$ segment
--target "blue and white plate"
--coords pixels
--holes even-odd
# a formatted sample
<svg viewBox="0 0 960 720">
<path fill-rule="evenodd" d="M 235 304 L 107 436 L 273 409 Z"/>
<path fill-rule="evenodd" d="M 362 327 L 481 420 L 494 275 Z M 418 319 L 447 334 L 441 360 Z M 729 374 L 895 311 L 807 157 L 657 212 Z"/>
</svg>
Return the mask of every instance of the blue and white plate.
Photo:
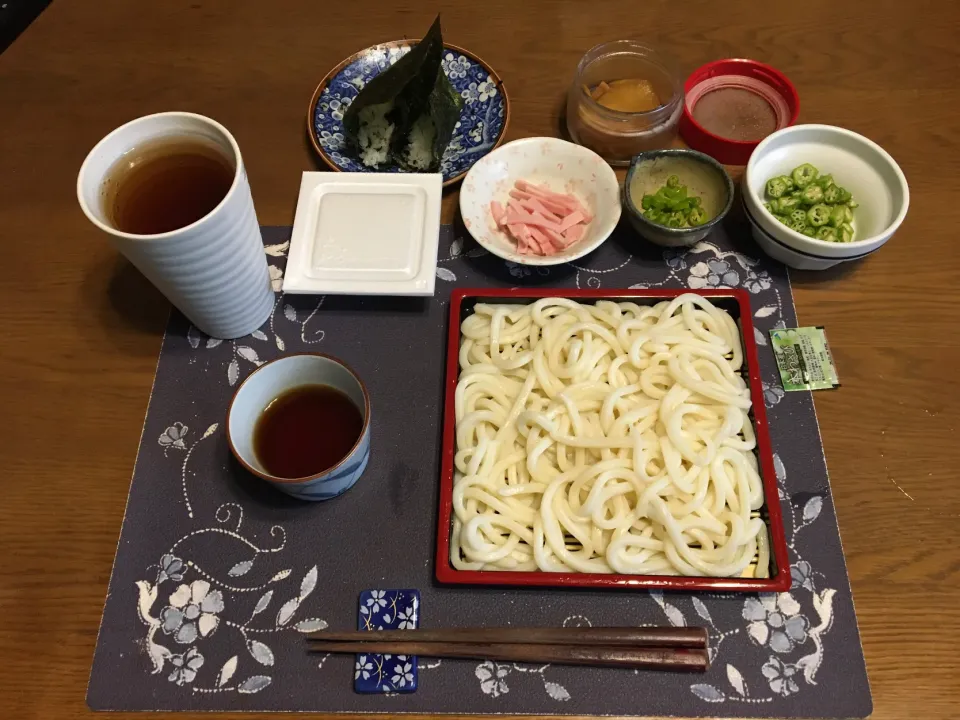
<svg viewBox="0 0 960 720">
<path fill-rule="evenodd" d="M 465 102 L 452 138 L 442 158 L 441 169 L 445 186 L 460 180 L 474 163 L 499 145 L 503 141 L 509 118 L 509 101 L 503 84 L 496 72 L 477 56 L 459 47 L 444 43 L 442 69 Z M 335 170 L 354 172 L 403 172 L 400 168 L 371 169 L 349 155 L 345 143 L 342 121 L 343 113 L 367 82 L 407 53 L 417 41 L 401 40 L 377 45 L 361 51 L 341 62 L 323 79 L 312 97 L 308 112 L 308 134 L 315 149 L 324 161 Z"/>
</svg>

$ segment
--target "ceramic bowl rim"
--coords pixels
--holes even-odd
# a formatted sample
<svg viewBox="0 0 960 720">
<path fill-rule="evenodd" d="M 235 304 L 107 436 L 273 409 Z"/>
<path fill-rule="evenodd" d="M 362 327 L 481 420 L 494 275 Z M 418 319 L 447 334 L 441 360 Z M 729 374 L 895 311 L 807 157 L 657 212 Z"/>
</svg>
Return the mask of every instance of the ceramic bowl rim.
<svg viewBox="0 0 960 720">
<path fill-rule="evenodd" d="M 816 130 L 831 134 L 845 135 L 874 150 L 891 168 L 899 184 L 903 197 L 902 207 L 896 217 L 881 231 L 869 237 L 842 244 L 845 248 L 860 249 L 876 243 L 878 247 L 886 243 L 899 228 L 909 211 L 910 199 L 909 187 L 904 173 L 893 157 L 877 143 L 863 135 L 839 126 L 815 123 L 788 126 L 779 130 L 764 138 L 754 150 L 744 170 L 743 179 L 745 204 L 748 193 L 762 209 L 762 199 L 751 190 L 751 172 L 755 170 L 756 162 L 771 141 L 781 136 L 806 131 Z M 782 225 L 785 235 L 781 243 L 794 250 L 795 246 L 785 240 L 810 243 L 812 248 L 837 248 L 837 243 L 809 237 Z M 830 255 L 831 259 L 855 257 L 846 255 Z M 827 142 L 826 145 L 834 148 L 833 143 Z M 767 235 L 773 235 L 768 230 Z"/>
<path fill-rule="evenodd" d="M 226 437 L 232 455 L 248 472 L 272 484 L 299 485 L 319 480 L 337 470 L 351 457 L 361 445 L 369 429 L 370 423 L 370 397 L 366 386 L 360 377 L 347 363 L 329 354 L 320 352 L 297 352 L 287 354 L 264 363 L 244 379 L 233 394 L 227 409 L 226 420 Z M 318 473 L 298 478 L 284 478 L 260 471 L 249 464 L 236 449 L 233 440 L 233 434 L 230 421 L 236 400 L 243 389 L 263 368 L 294 358 L 303 356 L 328 360 L 344 368 L 358 382 L 364 399 L 364 422 L 357 441 L 338 463 Z"/>
<path fill-rule="evenodd" d="M 683 238 L 699 232 L 706 234 L 722 221 L 732 207 L 735 193 L 733 181 L 723 165 L 709 155 L 692 149 L 680 148 L 670 148 L 641 152 L 633 157 L 623 187 L 624 204 L 633 219 L 637 220 L 646 228 L 678 238 Z M 709 166 L 718 171 L 724 182 L 727 192 L 727 200 L 723 208 L 716 216 L 706 223 L 691 228 L 674 228 L 658 224 L 647 219 L 636 206 L 629 191 L 630 186 L 640 163 L 660 156 L 677 157 L 686 157 Z"/>
<path fill-rule="evenodd" d="M 391 48 L 419 43 L 422 38 L 399 39 L 371 45 L 352 54 L 343 60 L 326 73 L 316 88 L 310 100 L 307 112 L 307 135 L 314 150 L 331 169 L 337 172 L 348 172 L 337 165 L 317 141 L 314 126 L 314 118 L 320 95 L 332 79 L 347 66 L 374 48 Z M 443 50 L 452 50 L 469 58 L 488 71 L 503 99 L 504 107 L 503 124 L 492 146 L 475 160 L 473 164 L 498 148 L 504 141 L 511 117 L 511 106 L 508 92 L 502 79 L 492 66 L 476 54 L 460 46 L 443 41 Z M 448 187 L 463 180 L 473 165 L 442 183 L 442 187 Z"/>
<path fill-rule="evenodd" d="M 471 237 L 483 248 L 492 254 L 508 262 L 529 267 L 548 267 L 573 262 L 596 250 L 610 238 L 620 221 L 622 214 L 621 202 L 616 202 L 614 211 L 615 216 L 605 234 L 601 231 L 597 240 L 587 244 L 570 256 L 561 255 L 547 256 L 532 256 L 528 258 L 517 255 L 507 257 L 496 247 L 490 243 L 482 241 L 468 226 L 467 230 Z M 548 145 L 562 144 L 574 148 L 573 152 L 582 152 L 595 158 L 607 169 L 619 191 L 619 184 L 614 169 L 599 154 L 584 146 L 561 138 L 546 136 L 534 136 L 513 140 L 493 149 L 477 160 L 467 171 L 468 175 L 483 162 L 512 146 L 532 144 L 536 142 L 548 141 Z M 457 204 L 462 220 L 464 213 L 463 208 L 464 198 L 470 196 L 470 192 L 461 189 Z M 573 245 L 584 242 L 582 239 Z"/>
</svg>

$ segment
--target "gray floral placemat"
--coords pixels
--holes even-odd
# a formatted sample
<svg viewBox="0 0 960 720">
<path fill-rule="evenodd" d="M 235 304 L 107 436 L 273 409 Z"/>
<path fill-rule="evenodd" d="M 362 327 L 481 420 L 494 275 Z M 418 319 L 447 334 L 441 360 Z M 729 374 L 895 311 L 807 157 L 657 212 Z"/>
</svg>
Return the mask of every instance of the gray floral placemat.
<svg viewBox="0 0 960 720">
<path fill-rule="evenodd" d="M 445 226 L 442 232 L 436 298 L 279 296 L 271 320 L 246 339 L 223 342 L 206 338 L 175 312 L 167 327 L 137 459 L 89 684 L 88 704 L 101 710 L 256 710 L 379 713 L 561 714 L 780 717 L 864 717 L 872 711 L 870 693 L 811 394 L 782 392 L 765 332 L 772 327 L 797 324 L 785 269 L 718 231 L 686 253 L 651 249 L 622 228 L 596 252 L 576 265 L 531 269 L 492 257 Z M 529 285 L 568 287 L 742 287 L 750 291 L 791 558 L 792 590 L 778 595 L 685 594 L 442 587 L 433 580 L 437 506 L 444 342 L 451 287 Z M 300 634 L 322 627 L 353 628 L 362 589 L 413 587 L 422 593 L 421 627 L 492 625 L 587 625 L 698 624 L 708 627 L 713 650 L 713 668 L 704 675 L 421 659 L 418 691 L 409 695 L 360 695 L 353 692 L 354 658 L 307 655 Z M 348 361 L 363 376 L 372 396 L 372 455 L 364 476 L 350 492 L 328 503 L 302 503 L 282 495 L 239 469 L 224 438 L 224 413 L 234 387 L 259 364 L 287 352 L 320 349 Z M 279 288 L 290 228 L 263 229 L 274 282 Z M 388 664 L 379 672 L 402 674 Z"/>
</svg>

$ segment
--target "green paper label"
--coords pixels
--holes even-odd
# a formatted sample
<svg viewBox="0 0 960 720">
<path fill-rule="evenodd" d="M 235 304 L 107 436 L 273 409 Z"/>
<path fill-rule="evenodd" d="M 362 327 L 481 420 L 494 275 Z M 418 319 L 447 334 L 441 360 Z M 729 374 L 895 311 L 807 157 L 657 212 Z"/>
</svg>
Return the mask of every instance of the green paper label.
<svg viewBox="0 0 960 720">
<path fill-rule="evenodd" d="M 830 389 L 839 385 L 836 368 L 822 327 L 805 327 L 801 328 L 775 329 L 770 331 L 773 349 L 784 389 L 788 391 Z"/>
</svg>

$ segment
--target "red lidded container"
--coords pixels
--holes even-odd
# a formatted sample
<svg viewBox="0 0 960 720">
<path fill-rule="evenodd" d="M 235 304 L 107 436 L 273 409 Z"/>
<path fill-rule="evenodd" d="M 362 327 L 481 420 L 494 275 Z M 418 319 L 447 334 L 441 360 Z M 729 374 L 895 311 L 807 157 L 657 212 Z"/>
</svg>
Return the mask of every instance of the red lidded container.
<svg viewBox="0 0 960 720">
<path fill-rule="evenodd" d="M 679 125 L 680 134 L 691 148 L 703 152 L 728 165 L 745 165 L 753 151 L 765 137 L 796 122 L 799 112 L 799 98 L 796 89 L 785 75 L 771 66 L 749 59 L 726 59 L 709 63 L 695 70 L 686 81 L 684 109 Z"/>
</svg>

